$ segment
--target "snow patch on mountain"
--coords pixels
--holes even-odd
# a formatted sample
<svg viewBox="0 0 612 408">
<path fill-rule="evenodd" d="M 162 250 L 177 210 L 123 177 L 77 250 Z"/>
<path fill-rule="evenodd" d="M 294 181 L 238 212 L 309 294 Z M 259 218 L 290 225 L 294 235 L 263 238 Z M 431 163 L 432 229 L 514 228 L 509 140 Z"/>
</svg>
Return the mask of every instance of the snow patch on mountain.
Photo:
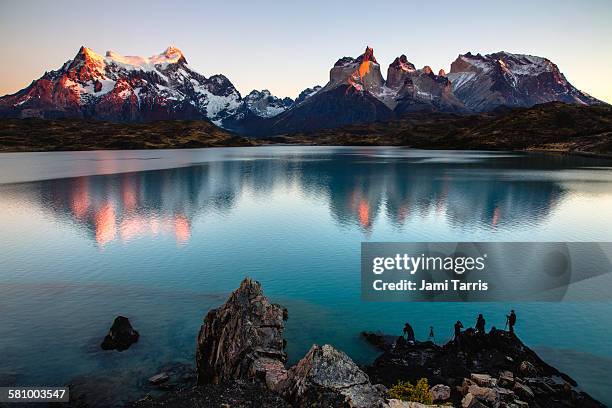
<svg viewBox="0 0 612 408">
<path fill-rule="evenodd" d="M 475 77 L 476 73 L 469 71 L 465 71 L 467 72 L 450 73 L 446 75 L 451 82 L 453 92 L 454 92 Z"/>
<path fill-rule="evenodd" d="M 264 118 L 269 118 L 277 115 L 285 111 L 293 105 L 293 100 L 289 98 L 279 98 L 271 94 L 269 90 L 263 90 L 261 91 L 253 90 L 243 100 L 249 110 L 257 116 Z"/>
</svg>

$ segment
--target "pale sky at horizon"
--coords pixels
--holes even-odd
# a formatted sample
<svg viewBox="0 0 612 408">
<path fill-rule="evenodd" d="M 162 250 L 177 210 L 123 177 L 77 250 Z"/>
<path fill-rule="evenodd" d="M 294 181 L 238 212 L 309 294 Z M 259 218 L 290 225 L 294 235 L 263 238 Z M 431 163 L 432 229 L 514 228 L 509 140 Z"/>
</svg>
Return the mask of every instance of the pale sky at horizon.
<svg viewBox="0 0 612 408">
<path fill-rule="evenodd" d="M 330 67 L 342 56 L 359 56 L 367 45 L 373 46 L 384 77 L 388 66 L 397 55 L 404 54 L 418 67 L 429 65 L 436 71 L 441 68 L 449 70 L 451 62 L 461 53 L 489 53 L 501 50 L 547 57 L 555 63 L 575 87 L 612 104 L 612 0 L 586 0 L 582 2 L 563 0 L 497 2 L 485 1 L 350 1 L 241 1 L 223 2 L 195 1 L 155 2 L 110 0 L 90 4 L 68 0 L 44 1 L 0 0 L 0 95 L 17 92 L 46 71 L 57 69 L 84 45 L 101 54 L 111 49 L 121 54 L 149 56 L 160 53 L 169 45 L 175 45 L 183 51 L 191 68 L 207 76 L 220 73 L 228 77 L 244 96 L 253 89 L 268 89 L 275 95 L 295 98 L 302 89 L 327 83 Z"/>
</svg>

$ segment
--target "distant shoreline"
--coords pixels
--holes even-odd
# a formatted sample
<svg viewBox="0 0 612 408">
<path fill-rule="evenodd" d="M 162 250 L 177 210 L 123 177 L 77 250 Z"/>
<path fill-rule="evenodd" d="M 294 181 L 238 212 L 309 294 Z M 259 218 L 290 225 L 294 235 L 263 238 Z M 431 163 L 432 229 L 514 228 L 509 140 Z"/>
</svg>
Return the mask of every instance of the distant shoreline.
<svg viewBox="0 0 612 408">
<path fill-rule="evenodd" d="M 527 108 L 516 108 L 496 114 L 488 113 L 464 115 L 425 112 L 408 114 L 396 120 L 349 125 L 345 127 L 282 135 L 253 137 L 232 133 L 204 120 L 172 120 L 137 123 L 120 123 L 78 119 L 0 119 L 0 152 L 90 151 L 95 150 L 135 150 L 182 149 L 216 147 L 241 147 L 269 145 L 331 146 L 393 146 L 432 150 L 528 151 L 579 155 L 602 158 L 612 158 L 612 106 L 582 106 L 559 103 L 549 103 Z"/>
<path fill-rule="evenodd" d="M 323 144 L 301 143 L 259 143 L 261 144 L 207 146 L 201 147 L 165 147 L 153 148 L 131 149 L 120 149 L 116 148 L 110 149 L 61 150 L 2 150 L 3 146 L 0 146 L 0 154 L 29 153 L 67 153 L 87 152 L 140 151 L 173 150 L 192 150 L 239 147 L 250 147 L 254 148 L 263 147 L 289 147 L 293 146 L 300 147 L 349 147 L 353 148 L 364 147 L 387 147 L 405 148 L 417 150 L 465 151 L 501 152 L 524 153 L 539 153 L 553 155 L 564 155 L 585 157 L 597 159 L 608 159 L 612 160 L 612 153 L 599 153 L 580 151 L 545 149 L 525 149 L 519 150 L 497 149 L 489 149 L 473 148 L 469 149 L 453 148 L 441 148 L 435 147 L 429 148 L 404 146 L 400 145 L 352 144 Z"/>
</svg>

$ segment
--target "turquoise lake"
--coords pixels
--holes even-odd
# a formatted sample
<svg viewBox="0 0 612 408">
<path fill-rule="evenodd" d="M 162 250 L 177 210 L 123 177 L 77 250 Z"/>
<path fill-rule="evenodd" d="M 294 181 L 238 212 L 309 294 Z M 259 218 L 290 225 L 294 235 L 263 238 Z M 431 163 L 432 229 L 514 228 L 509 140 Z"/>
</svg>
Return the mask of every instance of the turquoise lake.
<svg viewBox="0 0 612 408">
<path fill-rule="evenodd" d="M 220 305 L 246 275 L 259 280 L 271 301 L 283 304 L 289 311 L 286 335 L 291 363 L 303 356 L 312 343 L 331 343 L 365 365 L 378 354 L 359 337 L 363 329 L 400 334 L 405 321 L 410 321 L 418 339 L 426 340 L 430 325 L 434 326 L 438 343 L 449 340 L 456 319 L 473 326 L 477 313 L 484 313 L 488 326 L 504 327 L 505 315 L 512 307 L 518 314 L 517 335 L 547 362 L 574 377 L 586 392 L 610 405 L 612 384 L 612 274 L 608 273 L 570 286 L 568 300 L 574 291 L 609 300 L 594 302 L 442 303 L 362 302 L 360 298 L 360 242 L 487 241 L 612 241 L 612 160 L 532 153 L 428 151 L 399 148 L 275 146 L 271 147 L 144 151 L 0 153 L 0 385 L 60 385 L 93 375 L 121 387 L 121 399 L 139 397 L 137 388 L 167 362 L 194 362 L 196 334 L 208 309 Z M 116 315 L 128 316 L 141 335 L 140 341 L 124 353 L 101 351 L 98 346 Z"/>
</svg>

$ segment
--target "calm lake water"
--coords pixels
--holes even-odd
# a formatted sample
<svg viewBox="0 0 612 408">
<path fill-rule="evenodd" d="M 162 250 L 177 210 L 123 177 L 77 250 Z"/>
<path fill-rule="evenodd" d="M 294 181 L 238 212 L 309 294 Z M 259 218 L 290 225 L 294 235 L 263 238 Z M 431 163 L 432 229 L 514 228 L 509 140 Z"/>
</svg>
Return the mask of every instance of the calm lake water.
<svg viewBox="0 0 612 408">
<path fill-rule="evenodd" d="M 361 330 L 378 330 L 400 334 L 404 321 L 411 321 L 418 338 L 425 339 L 432 324 L 439 342 L 449 340 L 453 321 L 473 324 L 477 312 L 484 312 L 488 325 L 504 326 L 506 312 L 513 307 L 519 316 L 518 335 L 547 361 L 575 378 L 590 394 L 611 405 L 612 302 L 494 303 L 365 303 L 360 300 L 360 242 L 369 241 L 612 241 L 612 162 L 598 159 L 537 154 L 414 150 L 396 148 L 260 147 L 186 150 L 0 154 L 0 385 L 57 385 L 93 376 L 104 378 L 104 384 L 120 385 L 122 398 L 138 397 L 136 388 L 168 361 L 193 362 L 197 331 L 208 309 L 220 304 L 246 275 L 261 281 L 267 296 L 289 309 L 286 334 L 291 362 L 301 358 L 312 343 L 332 343 L 361 363 L 369 362 L 377 353 L 358 337 Z M 142 339 L 125 353 L 103 352 L 98 348 L 115 315 L 129 316 Z M 611 273 L 571 286 L 569 291 L 612 292 Z"/>
</svg>

